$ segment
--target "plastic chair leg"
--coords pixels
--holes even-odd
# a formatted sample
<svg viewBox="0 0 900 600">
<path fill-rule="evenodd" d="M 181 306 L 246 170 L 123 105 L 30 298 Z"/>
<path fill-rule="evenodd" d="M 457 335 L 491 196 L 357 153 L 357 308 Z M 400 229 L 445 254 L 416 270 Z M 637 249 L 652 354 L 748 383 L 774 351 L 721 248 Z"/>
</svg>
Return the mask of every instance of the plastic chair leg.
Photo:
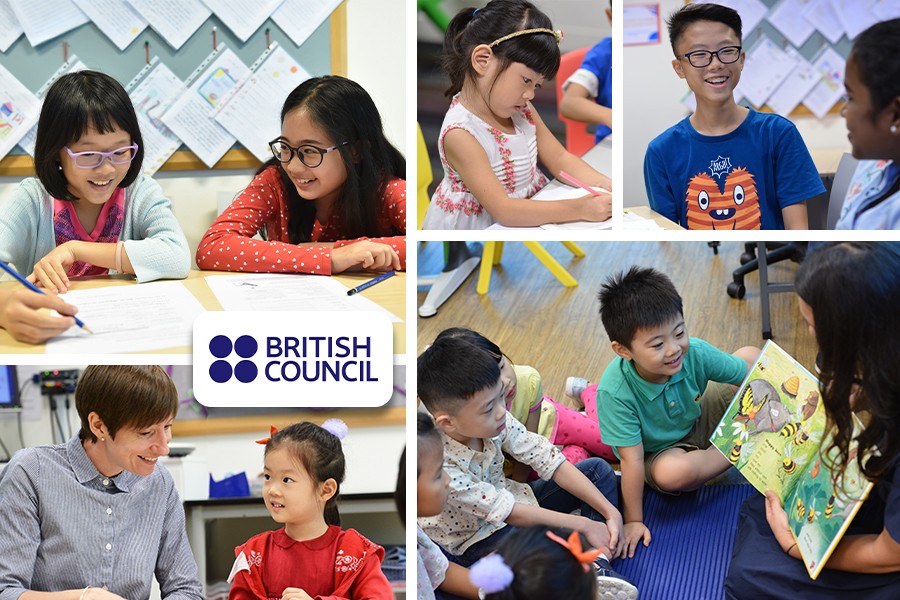
<svg viewBox="0 0 900 600">
<path fill-rule="evenodd" d="M 479 295 L 483 295 L 487 293 L 489 289 L 493 266 L 499 263 L 498 249 L 502 253 L 502 242 L 490 241 L 485 241 L 476 291 Z"/>
<path fill-rule="evenodd" d="M 585 256 L 585 252 L 576 244 L 570 241 L 562 241 L 561 243 L 576 257 L 581 257 Z"/>
<path fill-rule="evenodd" d="M 557 261 L 537 242 L 527 242 L 523 242 L 526 246 L 557 279 L 566 287 L 573 287 L 578 285 L 577 280 L 569 274 L 561 264 Z"/>
<path fill-rule="evenodd" d="M 427 296 L 418 310 L 419 316 L 425 318 L 434 316 L 439 308 L 459 287 L 475 269 L 480 259 L 477 255 L 466 260 L 456 268 L 441 273 L 432 284 Z"/>
<path fill-rule="evenodd" d="M 496 241 L 495 244 L 496 244 L 494 254 L 493 266 L 501 263 L 504 246 L 504 241 Z"/>
</svg>

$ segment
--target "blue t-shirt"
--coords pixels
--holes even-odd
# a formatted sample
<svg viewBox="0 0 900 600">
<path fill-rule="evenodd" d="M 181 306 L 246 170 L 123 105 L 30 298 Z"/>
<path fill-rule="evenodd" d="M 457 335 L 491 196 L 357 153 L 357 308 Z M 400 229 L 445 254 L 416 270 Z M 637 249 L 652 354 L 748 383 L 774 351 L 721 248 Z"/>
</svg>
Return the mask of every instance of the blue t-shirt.
<svg viewBox="0 0 900 600">
<path fill-rule="evenodd" d="M 708 136 L 697 133 L 687 117 L 655 138 L 648 146 L 644 164 L 645 182 L 651 209 L 688 229 L 784 229 L 782 208 L 804 201 L 824 192 L 824 185 L 797 129 L 789 120 L 776 114 L 755 112 L 751 108 L 746 118 L 733 132 L 719 136 Z"/>
<path fill-rule="evenodd" d="M 596 104 L 612 108 L 612 38 L 608 37 L 602 40 L 587 52 L 580 68 L 589 71 L 598 78 L 597 95 L 595 99 Z M 596 129 L 595 142 L 599 142 L 611 133 L 611 129 L 607 126 L 598 124 Z"/>
</svg>

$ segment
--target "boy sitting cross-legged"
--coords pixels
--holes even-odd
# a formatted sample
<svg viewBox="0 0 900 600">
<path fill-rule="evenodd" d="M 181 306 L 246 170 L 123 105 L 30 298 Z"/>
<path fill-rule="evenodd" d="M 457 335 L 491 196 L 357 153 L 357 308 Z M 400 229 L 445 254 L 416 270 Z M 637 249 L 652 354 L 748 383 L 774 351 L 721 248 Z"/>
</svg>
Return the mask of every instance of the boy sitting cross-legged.
<svg viewBox="0 0 900 600">
<path fill-rule="evenodd" d="M 514 528 L 538 525 L 571 529 L 581 532 L 591 545 L 613 554 L 621 541 L 622 517 L 612 502 L 616 500 L 616 479 L 611 467 L 601 459 L 588 459 L 574 466 L 545 438 L 529 432 L 506 411 L 499 368 L 495 359 L 482 349 L 459 338 L 437 339 L 417 360 L 418 394 L 441 432 L 444 446 L 444 469 L 450 477 L 449 498 L 442 512 L 435 517 L 420 518 L 419 523 L 426 534 L 446 551 L 452 561 L 467 567 L 497 547 Z M 596 562 L 600 590 L 633 598 L 637 598 L 637 589 L 609 568 L 608 556 L 602 555 Z M 503 474 L 504 452 L 534 469 L 542 479 L 525 485 L 508 479 Z M 581 515 L 569 514 L 579 508 Z"/>
</svg>

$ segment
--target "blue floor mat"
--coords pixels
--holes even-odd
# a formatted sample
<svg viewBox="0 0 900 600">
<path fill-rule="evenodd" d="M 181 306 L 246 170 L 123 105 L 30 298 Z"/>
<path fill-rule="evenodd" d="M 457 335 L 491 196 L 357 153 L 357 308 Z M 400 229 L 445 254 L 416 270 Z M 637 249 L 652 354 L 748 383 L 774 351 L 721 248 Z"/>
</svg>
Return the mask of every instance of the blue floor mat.
<svg viewBox="0 0 900 600">
<path fill-rule="evenodd" d="M 723 581 L 730 562 L 739 508 L 750 493 L 757 493 L 750 484 L 707 485 L 696 492 L 667 497 L 650 490 L 646 490 L 643 508 L 644 520 L 653 535 L 649 548 L 640 543 L 633 559 L 617 560 L 612 567 L 637 585 L 641 600 L 719 600 L 723 598 Z"/>
</svg>

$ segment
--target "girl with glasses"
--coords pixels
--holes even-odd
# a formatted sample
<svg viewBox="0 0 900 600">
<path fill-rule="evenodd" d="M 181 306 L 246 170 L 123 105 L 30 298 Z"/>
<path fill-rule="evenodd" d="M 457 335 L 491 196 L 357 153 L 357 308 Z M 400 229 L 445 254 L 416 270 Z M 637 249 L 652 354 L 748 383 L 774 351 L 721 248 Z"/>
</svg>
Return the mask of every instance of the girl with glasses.
<svg viewBox="0 0 900 600">
<path fill-rule="evenodd" d="M 284 103 L 281 115 L 282 133 L 269 144 L 274 157 L 262 166 L 252 182 L 216 220 L 202 238 L 195 258 L 200 269 L 252 272 L 330 274 L 363 270 L 381 271 L 405 269 L 406 194 L 405 159 L 385 137 L 377 108 L 368 93 L 357 83 L 337 75 L 311 78 L 294 89 Z M 264 240 L 253 239 L 258 232 Z"/>
<path fill-rule="evenodd" d="M 142 174 L 143 142 L 134 106 L 121 84 L 111 77 L 97 71 L 81 71 L 62 76 L 49 88 L 39 117 L 34 160 L 37 177 L 24 180 L 0 207 L 0 260 L 11 263 L 31 281 L 51 293 L 45 296 L 25 289 L 0 290 L 0 324 L 18 340 L 38 344 L 73 326 L 74 308 L 53 295 L 68 291 L 71 277 L 117 273 L 135 274 L 138 282 L 186 277 L 191 266 L 187 241 L 160 186 L 148 176 Z M 64 316 L 52 317 L 40 308 L 52 308 Z"/>
</svg>

